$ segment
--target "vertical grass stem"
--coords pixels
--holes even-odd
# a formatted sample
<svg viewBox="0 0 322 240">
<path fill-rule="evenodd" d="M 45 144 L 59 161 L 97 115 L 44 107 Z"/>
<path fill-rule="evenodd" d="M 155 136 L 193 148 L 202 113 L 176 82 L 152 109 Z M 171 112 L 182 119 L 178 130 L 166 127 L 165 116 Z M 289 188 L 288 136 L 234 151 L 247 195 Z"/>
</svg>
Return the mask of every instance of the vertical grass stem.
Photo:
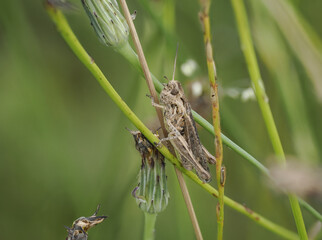
<svg viewBox="0 0 322 240">
<path fill-rule="evenodd" d="M 280 139 L 275 123 L 268 101 L 268 98 L 265 92 L 264 85 L 261 76 L 256 57 L 252 41 L 246 12 L 244 4 L 242 0 L 231 0 L 235 15 L 243 52 L 246 60 L 248 69 L 253 85 L 254 90 L 264 119 L 271 142 L 276 155 L 278 160 L 280 164 L 285 165 L 286 161 L 283 148 Z M 296 225 L 300 238 L 304 240 L 308 239 L 306 230 L 301 210 L 296 196 L 292 194 L 288 194 L 291 206 Z"/>
<path fill-rule="evenodd" d="M 215 62 L 213 58 L 213 50 L 211 42 L 210 22 L 209 17 L 209 10 L 211 2 L 210 0 L 201 0 L 200 3 L 201 7 L 200 18 L 203 30 L 204 41 L 209 80 L 211 89 L 212 114 L 214 133 L 215 133 L 216 167 L 216 173 L 217 183 L 219 195 L 218 194 L 217 216 L 217 240 L 223 240 L 224 215 L 224 187 L 226 171 L 222 164 L 223 160 L 223 151 L 221 135 L 220 119 L 219 106 L 218 89 L 216 81 L 217 77 Z"/>
</svg>

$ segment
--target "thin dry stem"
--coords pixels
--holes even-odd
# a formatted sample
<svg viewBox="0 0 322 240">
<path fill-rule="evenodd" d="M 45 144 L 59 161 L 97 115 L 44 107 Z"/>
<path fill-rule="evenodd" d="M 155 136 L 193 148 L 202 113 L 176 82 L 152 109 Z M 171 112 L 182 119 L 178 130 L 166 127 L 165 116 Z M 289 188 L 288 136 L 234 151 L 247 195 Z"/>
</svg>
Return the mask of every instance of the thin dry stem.
<svg viewBox="0 0 322 240">
<path fill-rule="evenodd" d="M 139 60 L 141 64 L 145 77 L 149 90 L 153 99 L 156 104 L 159 104 L 159 100 L 151 77 L 150 71 L 147 64 L 143 50 L 132 19 L 127 4 L 125 0 L 120 0 L 121 5 L 127 22 L 128 23 L 133 41 L 138 54 Z M 198 240 L 202 240 L 203 238 L 201 232 L 191 200 L 186 184 L 184 180 L 183 175 L 179 170 L 175 168 L 175 170 L 179 183 L 182 192 L 192 223 L 196 236 Z M 155 107 L 159 121 L 160 122 L 164 137 L 167 137 L 167 132 L 164 123 L 162 109 Z M 173 147 L 170 147 L 170 152 L 174 153 Z"/>
<path fill-rule="evenodd" d="M 223 239 L 224 213 L 224 189 L 226 174 L 225 168 L 222 163 L 223 161 L 223 151 L 221 135 L 220 118 L 219 109 L 218 88 L 216 83 L 217 77 L 216 68 L 215 63 L 213 57 L 213 51 L 211 43 L 210 23 L 209 18 L 209 14 L 210 0 L 201 0 L 200 3 L 202 9 L 200 13 L 200 18 L 203 29 L 204 40 L 206 55 L 209 79 L 211 88 L 211 92 L 212 112 L 213 124 L 215 135 L 216 162 L 216 174 L 218 189 L 219 194 L 218 199 L 219 202 L 217 206 L 217 221 L 218 225 L 217 238 L 219 240 Z"/>
</svg>

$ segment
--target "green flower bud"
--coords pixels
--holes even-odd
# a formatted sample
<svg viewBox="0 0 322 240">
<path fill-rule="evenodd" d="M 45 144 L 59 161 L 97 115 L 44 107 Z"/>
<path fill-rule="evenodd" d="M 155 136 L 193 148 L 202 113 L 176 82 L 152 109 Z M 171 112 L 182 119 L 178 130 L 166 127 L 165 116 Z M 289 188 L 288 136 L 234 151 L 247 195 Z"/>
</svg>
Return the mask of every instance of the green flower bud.
<svg viewBox="0 0 322 240">
<path fill-rule="evenodd" d="M 129 28 L 125 19 L 119 10 L 119 8 L 116 0 L 82 0 L 83 5 L 85 10 L 91 21 L 91 25 L 92 25 L 101 42 L 106 45 L 116 47 L 128 41 Z"/>
<path fill-rule="evenodd" d="M 165 168 L 164 157 L 144 136 L 141 132 L 137 131 L 131 131 L 136 143 L 136 148 L 140 153 L 142 160 L 141 167 L 138 180 L 138 186 L 133 190 L 132 194 L 136 199 L 137 204 L 142 211 L 152 214 L 156 214 L 163 211 L 168 204 L 169 197 L 169 193 L 167 188 Z"/>
</svg>

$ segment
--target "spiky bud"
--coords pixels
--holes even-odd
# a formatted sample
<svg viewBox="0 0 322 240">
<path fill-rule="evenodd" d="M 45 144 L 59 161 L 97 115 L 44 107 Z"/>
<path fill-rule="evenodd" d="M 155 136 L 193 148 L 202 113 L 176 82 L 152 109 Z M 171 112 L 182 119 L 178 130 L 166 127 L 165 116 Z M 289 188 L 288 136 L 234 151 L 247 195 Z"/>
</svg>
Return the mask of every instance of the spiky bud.
<svg viewBox="0 0 322 240">
<path fill-rule="evenodd" d="M 91 24 L 102 43 L 110 46 L 117 47 L 123 44 L 128 41 L 129 29 L 128 25 L 124 17 L 119 10 L 119 7 L 116 0 L 82 0 L 83 6 L 85 10 L 91 21 Z"/>
<path fill-rule="evenodd" d="M 136 199 L 137 204 L 142 211 L 152 214 L 155 214 L 163 211 L 166 207 L 168 203 L 169 197 L 169 193 L 167 188 L 164 158 L 162 154 L 147 140 L 141 132 L 137 131 L 131 131 L 135 141 L 136 148 L 139 152 L 141 156 L 142 161 L 139 175 L 138 180 L 138 186 L 133 190 L 132 194 Z"/>
</svg>

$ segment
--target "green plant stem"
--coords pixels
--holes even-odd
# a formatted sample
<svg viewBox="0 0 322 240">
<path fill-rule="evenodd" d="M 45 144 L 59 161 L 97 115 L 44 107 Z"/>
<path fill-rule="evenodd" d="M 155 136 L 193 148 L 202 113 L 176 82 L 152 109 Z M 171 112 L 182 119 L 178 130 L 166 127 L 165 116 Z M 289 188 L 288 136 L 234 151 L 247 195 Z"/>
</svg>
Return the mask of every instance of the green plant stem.
<svg viewBox="0 0 322 240">
<path fill-rule="evenodd" d="M 318 212 L 309 204 L 304 200 L 300 198 L 298 198 L 299 203 L 304 207 L 315 217 L 321 222 L 322 222 L 322 215 Z"/>
<path fill-rule="evenodd" d="M 46 7 L 48 13 L 52 20 L 56 25 L 58 31 L 75 54 L 79 59 L 90 71 L 105 91 L 125 115 L 144 135 L 150 142 L 155 144 L 160 141 L 141 121 L 131 110 L 113 88 L 104 75 L 79 42 L 70 27 L 65 17 L 60 10 L 55 9 L 51 4 L 47 4 Z M 260 225 L 269 230 L 286 239 L 298 239 L 297 235 L 293 232 L 282 227 L 274 223 L 260 215 L 254 212 L 248 208 L 225 196 L 224 199 L 225 204 L 253 220 Z M 213 196 L 218 197 L 218 191 L 208 184 L 203 183 L 196 174 L 183 168 L 181 164 L 170 152 L 164 145 L 157 148 L 163 155 L 183 173 Z"/>
<path fill-rule="evenodd" d="M 310 126 L 309 117 L 305 113 L 307 108 L 299 77 L 297 70 L 292 68 L 294 65 L 292 58 L 288 53 L 288 46 L 285 45 L 285 41 L 278 28 L 275 23 L 271 21 L 271 17 L 261 2 L 254 0 L 251 1 L 254 11 L 254 28 L 253 28 L 255 43 L 259 55 L 269 71 L 275 84 L 279 89 L 281 94 L 282 100 L 285 106 L 285 111 L 288 116 L 292 135 L 291 135 L 295 153 L 297 157 L 301 160 L 313 164 L 317 164 L 319 159 L 318 146 Z"/>
<path fill-rule="evenodd" d="M 255 158 L 242 148 L 235 143 L 222 133 L 221 132 L 221 137 L 223 142 L 226 146 L 230 148 L 257 168 L 262 172 L 267 175 L 269 175 L 269 170 L 261 163 Z M 194 120 L 206 130 L 214 136 L 215 136 L 213 125 L 212 125 L 206 120 L 197 113 L 198 112 L 193 111 L 193 114 Z"/>
<path fill-rule="evenodd" d="M 322 101 L 322 92 L 321 77 L 322 71 L 321 67 L 322 63 L 322 42 L 307 21 L 301 16 L 300 12 L 295 10 L 294 5 L 293 7 L 291 1 L 269 0 L 270 1 L 265 0 L 260 2 L 265 6 L 276 22 L 281 31 L 288 43 L 288 46 L 293 50 L 294 54 L 302 65 L 313 85 L 314 86 L 312 90 L 315 91 L 317 97 L 320 102 Z"/>
<path fill-rule="evenodd" d="M 219 196 L 218 194 L 217 217 L 217 240 L 223 240 L 224 215 L 224 188 L 226 175 L 225 168 L 221 166 L 223 166 L 223 151 L 221 135 L 220 116 L 219 107 L 218 88 L 216 83 L 217 77 L 216 68 L 215 63 L 213 57 L 213 51 L 211 41 L 210 23 L 209 16 L 209 9 L 211 4 L 211 0 L 200 0 L 201 10 L 199 14 L 203 30 L 204 42 L 206 55 L 206 59 L 208 71 L 208 76 L 210 84 L 211 91 L 211 95 L 210 97 L 212 105 L 212 111 L 213 127 L 215 135 L 216 165 L 216 174 L 218 190 Z"/>
<path fill-rule="evenodd" d="M 280 140 L 273 116 L 270 108 L 261 77 L 252 41 L 245 8 L 244 4 L 242 0 L 231 0 L 233 7 L 236 20 L 244 54 L 257 99 L 265 122 L 270 139 L 278 161 L 283 165 L 285 165 L 286 161 L 283 148 Z M 308 239 L 306 230 L 302 214 L 297 197 L 293 194 L 289 194 L 289 199 L 293 213 L 298 232 L 301 239 Z"/>
<path fill-rule="evenodd" d="M 269 178 L 271 178 L 271 175 L 269 174 L 269 170 L 255 158 L 242 148 L 232 141 L 222 133 L 221 134 L 223 142 L 227 146 L 232 149 L 241 156 L 253 165 Z M 214 130 L 212 125 L 204 119 L 197 113 L 193 111 L 193 115 L 196 122 L 202 126 L 206 130 L 214 136 L 215 136 Z M 322 222 L 322 215 L 309 204 L 302 199 L 298 197 L 298 199 L 301 205 L 310 213 L 315 217 Z"/>
<path fill-rule="evenodd" d="M 150 214 L 145 212 L 144 214 L 145 218 L 144 231 L 144 240 L 153 240 L 154 238 L 155 227 L 155 223 L 157 218 L 157 214 Z"/>
<path fill-rule="evenodd" d="M 262 3 L 256 0 L 250 1 L 252 2 L 254 13 L 254 32 L 256 42 L 255 45 L 259 50 L 259 54 L 276 80 L 276 83 L 279 87 L 285 104 L 285 108 L 288 115 L 290 124 L 292 131 L 294 148 L 297 155 L 300 159 L 305 159 L 308 161 L 316 162 L 319 158 L 317 150 L 317 144 L 312 135 L 312 130 L 309 126 L 309 120 L 305 114 L 306 106 L 299 81 L 299 77 L 294 69 L 291 68 L 292 64 L 291 58 L 286 51 L 287 48 L 281 35 L 277 28 L 276 24 L 272 22 L 267 12 Z M 308 211 L 321 222 L 322 220 L 322 216 L 306 202 L 298 197 L 300 205 Z"/>
</svg>

